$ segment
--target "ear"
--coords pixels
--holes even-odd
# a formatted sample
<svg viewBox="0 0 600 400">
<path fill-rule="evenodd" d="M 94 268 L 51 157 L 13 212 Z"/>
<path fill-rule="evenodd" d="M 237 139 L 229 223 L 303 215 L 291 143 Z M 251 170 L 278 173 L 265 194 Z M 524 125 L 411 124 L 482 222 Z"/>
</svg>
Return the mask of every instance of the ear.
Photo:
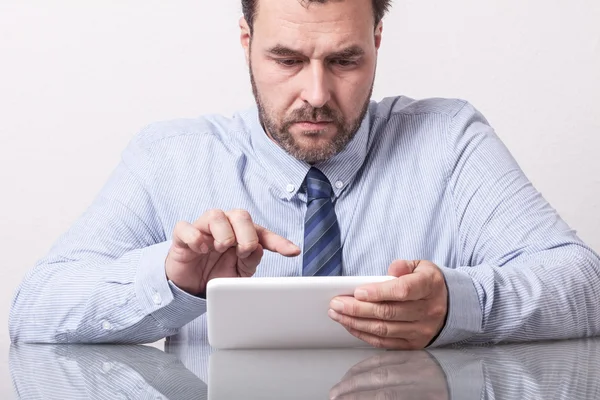
<svg viewBox="0 0 600 400">
<path fill-rule="evenodd" d="M 241 17 L 239 21 L 240 33 L 240 41 L 245 53 L 246 62 L 249 64 L 250 42 L 251 37 L 250 28 L 247 22 L 244 17 Z"/>
<path fill-rule="evenodd" d="M 380 21 L 377 26 L 375 30 L 375 46 L 378 51 L 380 47 L 382 39 L 383 21 Z"/>
</svg>

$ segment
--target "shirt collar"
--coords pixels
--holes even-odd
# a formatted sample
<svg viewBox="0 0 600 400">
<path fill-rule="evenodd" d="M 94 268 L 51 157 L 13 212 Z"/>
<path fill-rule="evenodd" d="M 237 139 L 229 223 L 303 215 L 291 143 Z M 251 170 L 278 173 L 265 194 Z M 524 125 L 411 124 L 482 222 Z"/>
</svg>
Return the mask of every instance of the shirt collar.
<svg viewBox="0 0 600 400">
<path fill-rule="evenodd" d="M 295 196 L 302 187 L 306 175 L 311 167 L 311 165 L 292 156 L 268 137 L 260 122 L 257 106 L 245 112 L 242 117 L 250 130 L 250 135 L 255 154 L 266 169 L 272 173 L 272 179 L 280 194 L 280 198 L 289 200 Z M 342 151 L 327 161 L 313 165 L 323 172 L 330 182 L 336 199 L 351 184 L 354 177 L 363 164 L 367 154 L 370 129 L 370 111 L 367 112 L 355 136 Z"/>
</svg>

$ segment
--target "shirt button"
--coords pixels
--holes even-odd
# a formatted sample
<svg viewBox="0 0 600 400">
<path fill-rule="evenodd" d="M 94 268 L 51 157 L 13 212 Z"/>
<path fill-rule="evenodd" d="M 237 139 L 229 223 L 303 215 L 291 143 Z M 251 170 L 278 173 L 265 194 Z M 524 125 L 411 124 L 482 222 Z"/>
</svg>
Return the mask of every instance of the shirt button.
<svg viewBox="0 0 600 400">
<path fill-rule="evenodd" d="M 112 329 L 112 325 L 110 324 L 111 323 L 110 322 L 106 321 L 106 320 L 102 322 L 102 325 L 103 329 L 108 330 Z"/>
<path fill-rule="evenodd" d="M 286 188 L 287 192 L 291 193 L 294 192 L 295 188 L 296 187 L 292 184 L 288 184 Z"/>
<path fill-rule="evenodd" d="M 102 367 L 102 369 L 104 373 L 108 373 L 112 368 L 113 367 L 112 363 L 108 362 L 103 362 Z"/>
<path fill-rule="evenodd" d="M 159 305 L 161 304 L 162 300 L 160 294 L 157 292 L 155 292 L 152 297 L 154 304 Z"/>
<path fill-rule="evenodd" d="M 342 181 L 337 181 L 335 184 L 336 188 L 341 189 L 344 185 Z"/>
</svg>

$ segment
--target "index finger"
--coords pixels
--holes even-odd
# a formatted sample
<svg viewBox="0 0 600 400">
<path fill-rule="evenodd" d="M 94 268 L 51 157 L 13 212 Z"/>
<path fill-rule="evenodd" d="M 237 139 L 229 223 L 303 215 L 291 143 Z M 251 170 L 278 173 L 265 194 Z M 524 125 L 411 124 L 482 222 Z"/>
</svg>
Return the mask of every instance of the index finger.
<svg viewBox="0 0 600 400">
<path fill-rule="evenodd" d="M 273 252 L 276 252 L 282 255 L 290 257 L 299 255 L 301 251 L 299 247 L 287 239 L 270 231 L 262 226 L 255 224 L 256 232 L 258 236 L 259 242 L 263 248 Z"/>
<path fill-rule="evenodd" d="M 421 272 L 414 272 L 414 273 L 383 282 L 363 286 L 356 289 L 354 297 L 362 301 L 378 302 L 385 301 L 404 301 L 419 300 L 427 297 L 431 292 L 432 281 L 428 275 Z"/>
</svg>

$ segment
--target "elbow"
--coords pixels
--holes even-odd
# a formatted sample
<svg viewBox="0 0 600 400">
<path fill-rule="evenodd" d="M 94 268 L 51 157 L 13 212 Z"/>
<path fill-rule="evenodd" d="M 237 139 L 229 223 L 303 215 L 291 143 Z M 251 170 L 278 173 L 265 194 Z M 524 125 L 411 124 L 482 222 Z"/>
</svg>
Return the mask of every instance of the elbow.
<svg viewBox="0 0 600 400">
<path fill-rule="evenodd" d="M 590 248 L 585 246 L 578 246 L 574 248 L 570 254 L 572 258 L 572 265 L 576 265 L 581 266 L 581 268 L 586 275 L 590 274 L 589 275 L 589 282 L 597 282 L 600 278 L 600 256 Z"/>
<path fill-rule="evenodd" d="M 10 306 L 8 320 L 8 332 L 10 341 L 14 344 L 23 343 L 54 343 L 54 335 L 49 335 L 48 324 L 44 321 L 40 321 L 45 317 L 35 312 L 37 302 L 44 301 L 44 297 L 41 291 L 33 289 L 32 281 L 35 275 L 31 274 L 23 280 L 23 281 L 14 292 Z"/>
<path fill-rule="evenodd" d="M 13 295 L 12 301 L 10 307 L 8 321 L 8 326 L 9 336 L 11 343 L 17 343 L 20 341 L 21 333 L 21 320 L 20 315 L 22 314 L 21 309 L 21 304 L 19 300 L 22 290 L 20 286 Z"/>
</svg>

